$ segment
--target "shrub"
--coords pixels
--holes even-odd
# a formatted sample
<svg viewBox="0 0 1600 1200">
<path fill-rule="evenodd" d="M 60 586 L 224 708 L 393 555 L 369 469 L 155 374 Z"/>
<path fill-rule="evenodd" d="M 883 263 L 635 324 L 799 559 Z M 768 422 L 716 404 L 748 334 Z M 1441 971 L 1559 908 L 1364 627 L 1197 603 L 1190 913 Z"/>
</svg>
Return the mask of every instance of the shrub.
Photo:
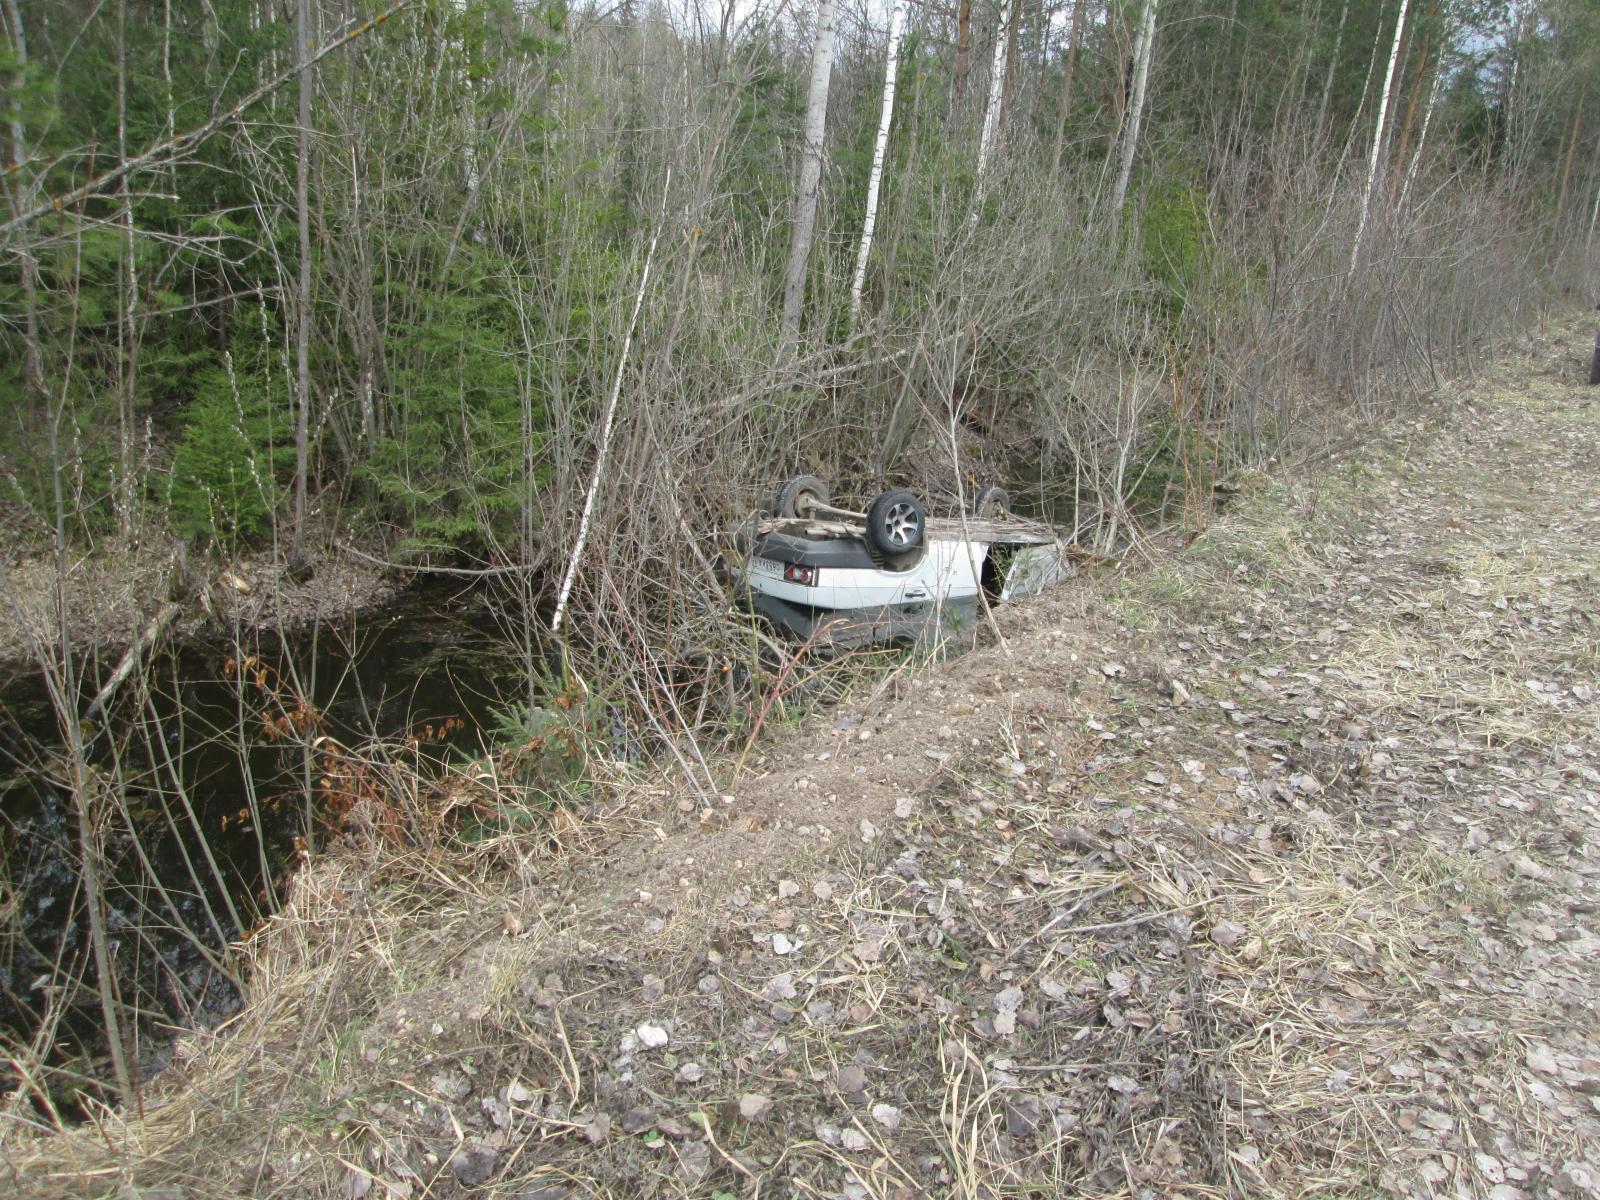
<svg viewBox="0 0 1600 1200">
<path fill-rule="evenodd" d="M 232 545 L 268 534 L 283 490 L 276 476 L 281 464 L 292 463 L 292 455 L 283 451 L 291 425 L 286 382 L 267 373 L 240 373 L 229 354 L 222 365 L 197 375 L 195 397 L 182 417 L 182 431 L 169 478 L 169 504 L 174 530 L 180 535 Z"/>
</svg>

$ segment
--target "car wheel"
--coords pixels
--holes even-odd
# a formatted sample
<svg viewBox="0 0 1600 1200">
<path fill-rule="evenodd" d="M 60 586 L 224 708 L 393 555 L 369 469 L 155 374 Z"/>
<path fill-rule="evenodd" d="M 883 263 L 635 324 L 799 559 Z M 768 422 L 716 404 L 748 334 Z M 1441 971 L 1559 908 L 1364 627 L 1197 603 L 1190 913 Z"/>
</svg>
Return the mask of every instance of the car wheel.
<svg viewBox="0 0 1600 1200">
<path fill-rule="evenodd" d="M 817 506 L 828 506 L 831 502 L 831 496 L 825 483 L 814 476 L 799 476 L 787 480 L 778 487 L 774 503 L 778 517 L 806 519 Z"/>
<path fill-rule="evenodd" d="M 1009 494 L 998 484 L 988 483 L 979 488 L 972 501 L 971 516 L 985 520 L 1000 519 L 1011 514 Z"/>
<path fill-rule="evenodd" d="M 926 518 L 924 508 L 912 493 L 902 490 L 892 490 L 883 493 L 874 500 L 867 513 L 867 540 L 872 549 L 885 556 L 902 554 L 921 546 L 925 534 Z"/>
</svg>

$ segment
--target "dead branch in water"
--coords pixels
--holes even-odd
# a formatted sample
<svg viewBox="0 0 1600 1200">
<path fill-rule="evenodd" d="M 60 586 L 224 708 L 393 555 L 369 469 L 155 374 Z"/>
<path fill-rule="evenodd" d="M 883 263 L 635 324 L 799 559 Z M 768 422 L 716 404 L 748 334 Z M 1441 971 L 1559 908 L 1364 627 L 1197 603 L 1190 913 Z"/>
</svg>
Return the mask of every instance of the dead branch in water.
<svg viewBox="0 0 1600 1200">
<path fill-rule="evenodd" d="M 159 639 L 168 627 L 182 613 L 182 607 L 175 602 L 167 602 L 149 621 L 137 640 L 128 649 L 117 666 L 84 713 L 84 719 L 92 719 L 103 710 L 117 690 L 133 672 L 144 655 Z"/>
</svg>

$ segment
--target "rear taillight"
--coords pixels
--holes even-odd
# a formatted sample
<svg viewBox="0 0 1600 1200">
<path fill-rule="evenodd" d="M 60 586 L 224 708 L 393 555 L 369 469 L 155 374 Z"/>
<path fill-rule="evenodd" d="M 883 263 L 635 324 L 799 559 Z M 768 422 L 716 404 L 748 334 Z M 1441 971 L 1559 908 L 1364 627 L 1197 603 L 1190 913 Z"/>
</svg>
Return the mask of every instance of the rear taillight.
<svg viewBox="0 0 1600 1200">
<path fill-rule="evenodd" d="M 818 571 L 816 567 L 798 564 L 786 564 L 784 571 L 784 580 L 794 583 L 809 586 L 813 586 L 817 583 Z"/>
</svg>

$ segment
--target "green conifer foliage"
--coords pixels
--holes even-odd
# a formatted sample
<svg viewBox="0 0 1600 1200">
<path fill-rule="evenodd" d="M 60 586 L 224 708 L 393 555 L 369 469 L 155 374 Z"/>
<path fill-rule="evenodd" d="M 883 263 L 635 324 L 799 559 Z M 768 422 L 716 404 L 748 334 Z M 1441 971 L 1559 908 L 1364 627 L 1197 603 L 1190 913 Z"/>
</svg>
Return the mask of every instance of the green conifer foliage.
<svg viewBox="0 0 1600 1200">
<path fill-rule="evenodd" d="M 508 303 L 481 271 L 494 265 L 492 255 L 467 250 L 451 273 L 452 286 L 419 289 L 406 297 L 390 296 L 399 315 L 385 326 L 386 355 L 391 364 L 391 436 L 378 440 L 361 472 L 384 515 L 410 530 L 415 549 L 461 547 L 481 550 L 495 533 L 504 531 L 517 510 L 522 469 L 520 442 L 526 374 L 519 371 L 520 341 Z M 534 404 L 535 425 L 543 428 L 542 404 Z"/>
<path fill-rule="evenodd" d="M 230 550 L 269 533 L 284 492 L 280 476 L 292 465 L 292 453 L 286 449 L 290 428 L 287 379 L 272 350 L 282 336 L 274 315 L 263 307 L 257 309 L 258 330 L 242 327 L 233 351 L 193 377 L 193 400 L 182 410 L 179 438 L 169 476 L 169 504 L 174 531 L 188 538 L 211 542 Z"/>
</svg>

